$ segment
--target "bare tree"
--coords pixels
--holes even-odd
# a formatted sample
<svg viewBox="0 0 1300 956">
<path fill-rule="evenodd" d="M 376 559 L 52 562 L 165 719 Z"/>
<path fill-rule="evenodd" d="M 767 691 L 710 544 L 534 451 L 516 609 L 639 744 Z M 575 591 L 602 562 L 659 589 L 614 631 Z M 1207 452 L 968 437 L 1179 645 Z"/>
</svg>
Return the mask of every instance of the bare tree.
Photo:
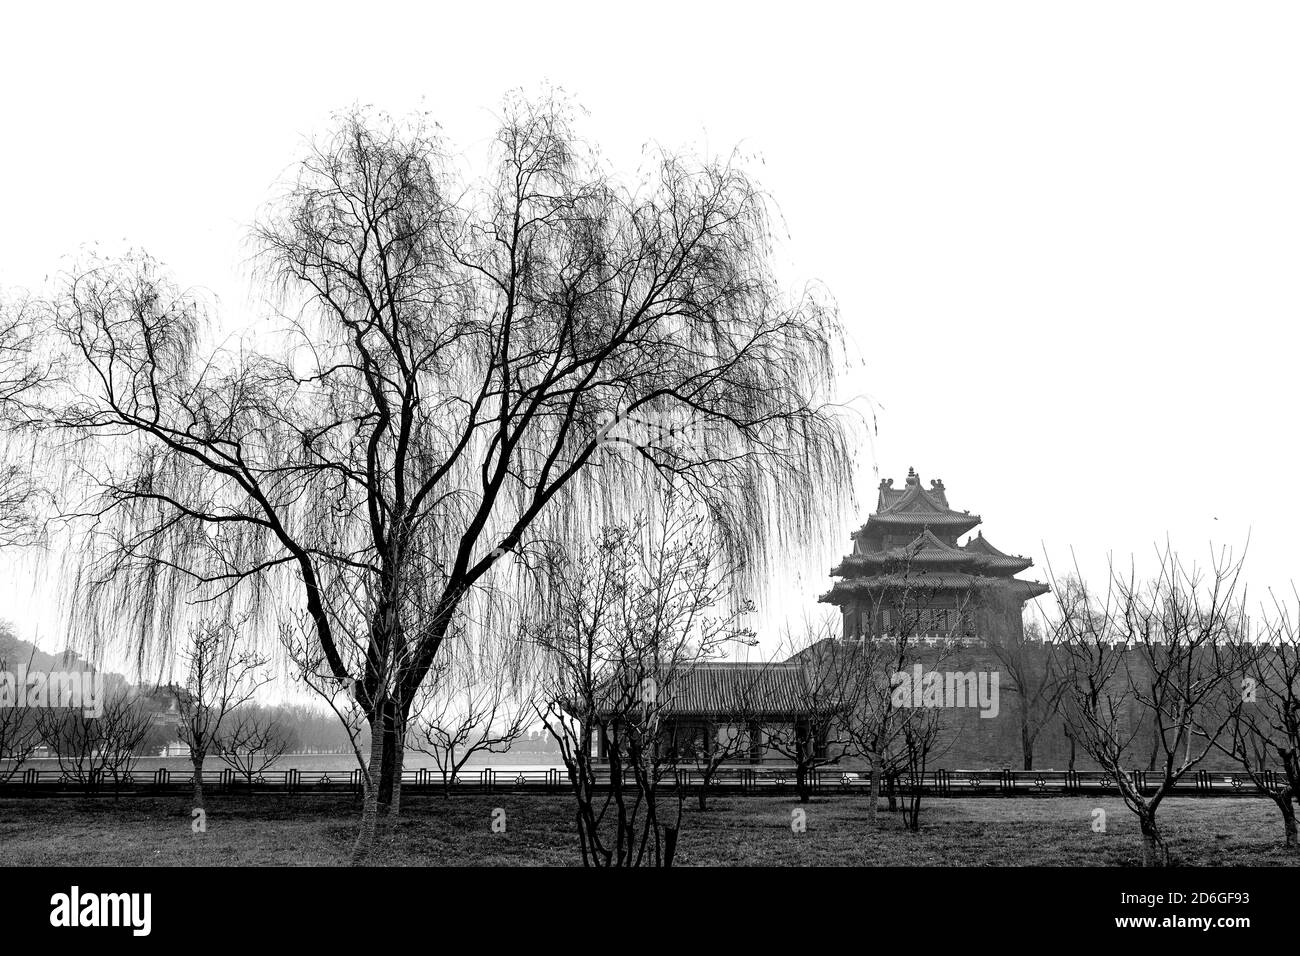
<svg viewBox="0 0 1300 956">
<path fill-rule="evenodd" d="M 89 791 L 99 784 L 106 775 L 112 778 L 115 788 L 129 777 L 140 757 L 139 749 L 153 725 L 152 714 L 139 698 L 132 695 L 122 686 L 105 693 L 98 716 L 88 715 L 83 708 L 48 708 L 37 711 L 36 722 L 41 741 L 50 748 L 63 775 Z"/>
<path fill-rule="evenodd" d="M 410 747 L 433 757 L 441 775 L 445 796 L 449 796 L 461 769 L 477 753 L 504 753 L 528 730 L 536 715 L 532 691 L 520 665 L 522 644 L 488 636 L 485 648 L 444 654 L 431 673 L 414 708 Z"/>
<path fill-rule="evenodd" d="M 80 634 L 132 633 L 142 655 L 167 639 L 188 600 L 227 592 L 268 614 L 289 599 L 303 609 L 333 680 L 352 689 L 378 740 L 379 803 L 390 804 L 399 778 L 406 717 L 458 613 L 500 581 L 489 572 L 532 541 L 574 541 L 590 533 L 602 514 L 630 516 L 661 474 L 693 489 L 738 567 L 755 576 L 787 556 L 767 546 L 777 532 L 806 540 L 831 534 L 851 483 L 845 421 L 831 403 L 839 352 L 839 318 L 813 291 L 790 298 L 773 277 L 766 199 L 737 163 L 659 156 L 643 189 L 624 187 L 574 134 L 566 104 L 514 99 L 507 104 L 488 176 L 468 186 L 458 181 L 428 129 L 357 111 L 341 116 L 334 132 L 313 149 L 254 231 L 262 269 L 289 307 L 286 348 L 204 352 L 200 344 L 206 310 L 145 260 L 100 264 L 75 272 L 46 311 L 69 350 L 71 394 L 49 416 L 83 440 L 82 455 L 96 462 L 81 515 L 87 534 L 75 580 Z M 364 652 L 350 663 L 340 645 L 338 596 L 359 590 L 369 595 Z M 635 416 L 687 418 L 698 440 L 640 439 L 626 429 Z M 780 520 L 751 521 L 755 508 Z"/>
<path fill-rule="evenodd" d="M 988 644 L 1006 676 L 1005 687 L 1015 696 L 1017 703 L 1017 716 L 1022 755 L 1022 770 L 1033 770 L 1035 746 L 1040 735 L 1058 714 L 1060 701 L 1066 689 L 1056 658 L 1054 645 L 1044 640 L 1041 624 L 1031 620 L 1023 633 L 991 633 L 986 636 Z M 1003 615 L 992 615 L 991 620 L 1004 621 Z"/>
<path fill-rule="evenodd" d="M 271 679 L 266 671 L 267 659 L 241 639 L 238 622 L 222 619 L 209 619 L 198 622 L 190 628 L 188 641 L 183 651 L 182 662 L 186 674 L 184 688 L 177 696 L 180 715 L 179 738 L 188 747 L 194 772 L 193 795 L 194 807 L 204 807 L 202 775 L 206 756 L 216 748 L 221 736 L 223 722 L 232 710 L 249 701 L 258 688 Z"/>
<path fill-rule="evenodd" d="M 841 652 L 851 668 L 850 705 L 845 711 L 844 730 L 854 753 L 869 763 L 871 775 L 867 825 L 875 826 L 882 784 L 888 785 L 890 811 L 898 809 L 897 784 L 901 776 L 911 784 L 900 809 L 907 829 L 918 831 L 923 790 L 922 783 L 928 762 L 952 742 L 942 707 L 924 706 L 919 687 L 911 688 L 916 670 L 927 666 L 934 671 L 962 646 L 973 626 L 973 611 L 984 597 L 945 595 L 905 561 L 892 572 L 890 585 L 868 595 L 867 621 L 889 621 L 888 630 L 847 641 Z M 912 692 L 903 694 L 904 679 Z"/>
<path fill-rule="evenodd" d="M 1221 704 L 1228 649 L 1243 629 L 1238 586 L 1241 565 L 1218 555 L 1207 577 L 1195 568 L 1187 568 L 1169 546 L 1160 553 L 1157 572 L 1148 583 L 1140 584 L 1133 573 L 1124 578 L 1112 568 L 1108 590 L 1100 600 L 1082 588 L 1063 604 L 1058 640 L 1066 685 L 1063 701 L 1066 719 L 1076 740 L 1116 785 L 1127 807 L 1138 819 L 1143 840 L 1143 865 L 1167 865 L 1169 852 L 1157 824 L 1157 809 L 1179 780 L 1206 757 L 1230 720 Z M 1155 753 L 1153 779 L 1144 783 L 1140 774 L 1141 750 L 1149 738 Z"/>
<path fill-rule="evenodd" d="M 920 831 L 920 811 L 925 790 L 924 778 L 931 761 L 940 757 L 951 743 L 945 709 L 920 707 L 908 711 L 900 722 L 900 739 L 898 747 L 901 757 L 897 764 L 910 785 L 901 800 L 901 814 L 905 828 L 914 833 Z"/>
<path fill-rule="evenodd" d="M 40 497 L 40 486 L 34 473 L 36 452 L 32 439 L 30 405 L 52 376 L 51 364 L 40 353 L 39 342 L 40 332 L 39 311 L 30 300 L 0 297 L 0 547 L 29 544 L 38 532 L 37 504 Z"/>
<path fill-rule="evenodd" d="M 1242 767 L 1256 787 L 1276 804 L 1283 818 L 1285 846 L 1293 852 L 1299 850 L 1295 804 L 1300 798 L 1300 631 L 1289 609 L 1275 598 L 1274 611 L 1255 640 L 1244 629 L 1231 646 L 1230 679 L 1225 688 L 1231 720 L 1219 747 Z"/>
<path fill-rule="evenodd" d="M 658 518 L 625 526 L 607 526 L 591 549 L 577 552 L 552 548 L 543 557 L 548 566 L 531 637 L 543 656 L 539 717 L 558 744 L 576 802 L 578 833 L 585 866 L 672 866 L 676 853 L 685 795 L 677 779 L 677 748 L 672 745 L 674 701 L 682 682 L 696 665 L 717 657 L 727 645 L 752 643 L 752 632 L 738 624 L 750 605 L 728 601 L 735 574 L 716 535 L 700 532 L 698 516 L 672 494 Z"/>
<path fill-rule="evenodd" d="M 911 654 L 907 641 L 895 637 L 865 638 L 846 651 L 852 658 L 856 675 L 852 685 L 851 705 L 845 711 L 844 730 L 854 753 L 868 764 L 870 777 L 867 817 L 868 826 L 875 827 L 883 781 L 894 781 L 902 768 L 904 757 L 901 744 L 905 712 L 894 705 L 894 674 L 909 669 Z"/>
<path fill-rule="evenodd" d="M 15 677 L 9 668 L 9 661 L 0 656 L 0 783 L 4 783 L 14 777 L 40 744 L 40 734 L 35 711 L 26 706 L 26 700 L 22 699 L 23 689 L 16 685 Z M 34 647 L 28 657 L 28 671 L 35 654 Z"/>
<path fill-rule="evenodd" d="M 103 714 L 100 720 L 100 740 L 105 768 L 112 778 L 116 787 L 129 779 L 143 754 L 142 749 L 154 728 L 154 714 L 141 698 L 124 696 L 115 699 L 111 698 L 103 705 Z"/>
<path fill-rule="evenodd" d="M 796 789 L 799 801 L 805 803 L 810 800 L 813 776 L 820 767 L 838 763 L 851 752 L 851 739 L 848 733 L 849 715 L 853 705 L 858 676 L 853 658 L 838 639 L 838 620 L 828 618 L 818 621 L 805 621 L 800 631 L 787 631 L 782 644 L 790 655 L 789 663 L 800 667 L 796 693 L 797 715 L 794 720 L 772 723 L 765 726 L 767 746 L 792 762 L 796 776 Z"/>
<path fill-rule="evenodd" d="M 248 704 L 232 712 L 224 730 L 218 739 L 216 754 L 221 761 L 244 778 L 250 789 L 258 776 L 268 770 L 292 748 L 292 737 L 275 719 L 273 715 L 261 712 Z"/>
<path fill-rule="evenodd" d="M 719 696 L 720 707 L 708 716 L 708 720 L 692 726 L 685 735 L 678 727 L 674 740 L 677 762 L 692 769 L 700 778 L 696 793 L 698 806 L 701 811 L 707 810 L 710 790 L 715 785 L 721 770 L 727 765 L 747 758 L 761 741 L 755 738 L 754 731 L 766 715 L 765 705 L 772 694 L 769 677 L 773 670 L 767 665 L 733 664 L 729 666 L 713 665 L 707 673 L 697 666 L 692 676 L 719 679 L 724 683 Z"/>
<path fill-rule="evenodd" d="M 16 775 L 40 744 L 40 738 L 35 712 L 27 708 L 5 707 L 0 709 L 0 783 L 5 783 Z"/>
</svg>

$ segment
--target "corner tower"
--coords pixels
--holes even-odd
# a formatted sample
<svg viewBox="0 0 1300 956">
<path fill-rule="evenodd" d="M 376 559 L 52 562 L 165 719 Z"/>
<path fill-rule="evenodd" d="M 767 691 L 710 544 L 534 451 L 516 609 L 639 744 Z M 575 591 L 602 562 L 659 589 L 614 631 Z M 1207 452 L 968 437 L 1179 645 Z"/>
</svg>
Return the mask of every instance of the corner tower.
<svg viewBox="0 0 1300 956">
<path fill-rule="evenodd" d="M 914 470 L 910 468 L 903 488 L 896 489 L 892 478 L 880 482 L 877 509 L 852 536 L 853 550 L 830 573 L 839 580 L 818 600 L 838 606 L 843 614 L 845 638 L 914 637 L 920 639 L 959 638 L 967 643 L 984 644 L 991 638 L 1019 640 L 1023 636 L 1022 611 L 1025 602 L 1050 590 L 1045 584 L 1014 577 L 1033 565 L 1031 559 L 1000 552 L 979 532 L 960 545 L 957 540 L 981 525 L 981 516 L 950 508 L 942 480 L 932 480 L 927 490 Z"/>
</svg>

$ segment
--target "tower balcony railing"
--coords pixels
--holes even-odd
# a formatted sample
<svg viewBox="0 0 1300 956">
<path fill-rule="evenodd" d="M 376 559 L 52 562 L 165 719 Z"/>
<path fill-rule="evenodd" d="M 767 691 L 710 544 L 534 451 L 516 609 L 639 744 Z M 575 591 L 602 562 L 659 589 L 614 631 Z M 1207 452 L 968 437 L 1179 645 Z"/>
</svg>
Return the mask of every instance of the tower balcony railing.
<svg viewBox="0 0 1300 956">
<path fill-rule="evenodd" d="M 985 639 L 976 634 L 956 634 L 946 631 L 935 630 L 906 634 L 885 632 L 876 634 L 859 634 L 837 638 L 838 642 L 846 644 L 871 642 L 877 643 L 898 644 L 901 640 L 908 645 L 921 646 L 936 646 L 951 645 L 955 647 L 983 647 L 989 645 Z"/>
</svg>

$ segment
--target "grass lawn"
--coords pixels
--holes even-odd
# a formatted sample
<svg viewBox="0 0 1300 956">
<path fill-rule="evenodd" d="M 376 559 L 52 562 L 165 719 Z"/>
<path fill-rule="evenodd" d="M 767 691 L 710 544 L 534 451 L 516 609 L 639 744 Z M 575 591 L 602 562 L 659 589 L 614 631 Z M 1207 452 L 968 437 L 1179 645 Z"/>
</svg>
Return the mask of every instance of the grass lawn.
<svg viewBox="0 0 1300 956">
<path fill-rule="evenodd" d="M 1136 821 L 1119 799 L 1057 798 L 934 798 L 923 805 L 921 834 L 903 831 L 897 816 L 882 812 L 876 832 L 866 829 L 864 800 L 851 797 L 820 798 L 806 805 L 806 833 L 792 832 L 791 811 L 801 806 L 792 797 L 715 797 L 706 813 L 687 805 L 679 850 L 680 865 L 934 865 L 1135 865 L 1141 848 Z M 213 797 L 209 798 L 206 835 L 192 835 L 190 807 L 183 798 L 127 798 L 116 804 L 110 799 L 0 800 L 0 863 L 7 865 L 345 865 L 358 816 L 354 803 L 344 797 Z M 408 797 L 396 833 L 383 840 L 373 862 L 395 865 L 580 865 L 569 796 L 501 794 Z M 1283 851 L 1280 815 L 1268 800 L 1177 798 L 1165 801 L 1159 816 L 1176 862 L 1194 865 L 1297 865 L 1300 857 Z M 505 810 L 506 832 L 492 833 L 493 810 Z M 1096 807 L 1106 810 L 1105 833 L 1092 831 Z"/>
</svg>

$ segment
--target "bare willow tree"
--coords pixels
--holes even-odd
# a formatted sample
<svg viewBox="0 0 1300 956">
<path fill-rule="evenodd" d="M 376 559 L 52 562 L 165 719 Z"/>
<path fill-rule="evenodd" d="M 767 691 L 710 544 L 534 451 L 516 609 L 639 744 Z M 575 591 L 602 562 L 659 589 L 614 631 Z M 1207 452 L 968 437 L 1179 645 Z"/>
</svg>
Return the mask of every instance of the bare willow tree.
<svg viewBox="0 0 1300 956">
<path fill-rule="evenodd" d="M 1259 635 L 1249 635 L 1244 629 L 1232 645 L 1229 666 L 1230 680 L 1225 688 L 1231 719 L 1219 748 L 1240 765 L 1257 789 L 1274 802 L 1282 815 L 1286 847 L 1293 852 L 1300 850 L 1297 828 L 1295 803 L 1300 800 L 1300 629 L 1290 608 L 1277 599 Z"/>
<path fill-rule="evenodd" d="M 242 622 L 216 618 L 199 621 L 190 628 L 187 642 L 180 655 L 185 674 L 184 687 L 178 695 L 180 718 L 178 734 L 180 740 L 188 747 L 193 768 L 193 799 L 195 808 L 205 806 L 202 776 L 206 756 L 218 749 L 224 723 L 232 710 L 249 701 L 258 688 L 269 682 L 268 658 L 258 652 L 240 632 Z"/>
<path fill-rule="evenodd" d="M 700 664 L 716 658 L 728 647 L 751 645 L 754 634 L 740 623 L 751 605 L 733 600 L 736 574 L 718 534 L 701 531 L 697 515 L 673 495 L 656 518 L 603 528 L 594 545 L 584 550 L 550 549 L 541 557 L 548 567 L 531 630 L 533 644 L 541 651 L 538 715 L 559 746 L 576 803 L 576 820 L 584 866 L 672 866 L 676 855 L 685 794 L 677 776 L 676 703 L 685 681 Z"/>
<path fill-rule="evenodd" d="M 53 374 L 50 359 L 42 354 L 40 338 L 41 326 L 39 307 L 26 298 L 7 297 L 0 293 L 0 547 L 29 544 L 38 532 L 37 504 L 40 497 L 40 484 L 35 473 L 36 452 L 32 440 L 30 409 L 38 393 L 47 385 Z"/>
<path fill-rule="evenodd" d="M 1231 648 L 1244 629 L 1239 582 L 1241 565 L 1223 553 L 1216 556 L 1208 574 L 1186 565 L 1169 546 L 1160 552 L 1157 571 L 1148 582 L 1140 582 L 1132 570 L 1126 577 L 1112 568 L 1107 593 L 1099 596 L 1079 586 L 1062 602 L 1057 641 L 1067 688 L 1062 699 L 1066 720 L 1079 744 L 1116 785 L 1126 806 L 1139 819 L 1145 866 L 1164 866 L 1170 854 L 1157 824 L 1157 810 L 1181 778 L 1196 767 L 1216 745 L 1231 716 L 1221 703 Z M 1141 773 L 1142 751 L 1150 745 L 1156 756 L 1148 762 L 1150 781 Z"/>
<path fill-rule="evenodd" d="M 827 537 L 850 490 L 848 425 L 832 402 L 841 344 L 838 314 L 814 289 L 789 296 L 773 275 L 769 203 L 738 162 L 657 154 L 636 186 L 625 185 L 576 134 L 565 102 L 513 98 L 507 103 L 486 176 L 463 182 L 429 128 L 354 109 L 313 148 L 253 231 L 261 271 L 284 301 L 283 338 L 268 333 L 240 348 L 204 351 L 205 308 L 141 258 L 75 271 L 45 311 L 67 347 L 72 395 L 47 409 L 48 420 L 82 438 L 90 493 L 77 513 L 89 529 L 74 576 L 78 633 L 90 641 L 130 633 L 142 657 L 166 641 L 188 601 L 225 596 L 268 613 L 287 600 L 302 608 L 333 680 L 354 692 L 379 743 L 379 802 L 392 803 L 408 712 L 459 612 L 515 571 L 513 555 L 533 541 L 574 541 L 611 517 L 627 519 L 664 474 L 693 489 L 736 563 L 755 576 L 788 559 L 787 541 Z M 360 588 L 369 596 L 362 656 L 351 663 L 341 651 L 339 595 Z M 689 418 L 696 441 L 645 441 L 627 434 L 626 421 Z"/>
<path fill-rule="evenodd" d="M 440 772 L 445 796 L 449 796 L 461 770 L 475 754 L 504 753 L 525 734 L 536 718 L 534 691 L 524 665 L 524 643 L 497 635 L 484 635 L 483 646 L 445 652 L 429 675 L 413 709 L 408 746 L 433 758 Z"/>
</svg>

